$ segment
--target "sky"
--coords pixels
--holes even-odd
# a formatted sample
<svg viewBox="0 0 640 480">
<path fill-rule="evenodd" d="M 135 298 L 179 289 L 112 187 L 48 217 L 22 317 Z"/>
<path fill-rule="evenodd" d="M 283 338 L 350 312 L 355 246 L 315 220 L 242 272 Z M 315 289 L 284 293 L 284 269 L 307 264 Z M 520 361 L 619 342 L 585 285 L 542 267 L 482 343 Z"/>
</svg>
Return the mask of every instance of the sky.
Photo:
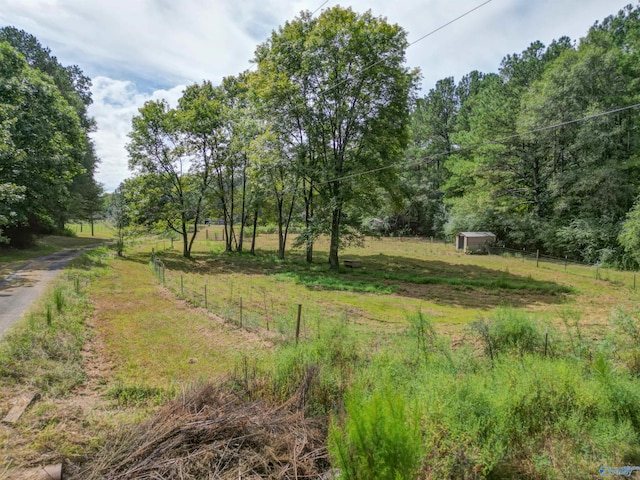
<svg viewBox="0 0 640 480">
<path fill-rule="evenodd" d="M 223 77 L 237 74 L 249 68 L 256 46 L 265 41 L 272 31 L 295 17 L 303 10 L 318 11 L 338 5 L 351 7 L 358 12 L 369 11 L 405 28 L 411 43 L 488 0 L 368 0 L 334 1 L 312 0 L 0 0 L 0 26 L 12 25 L 35 35 L 44 46 L 48 46 L 63 65 L 77 64 L 92 80 L 93 103 L 89 112 L 96 120 L 98 129 L 92 136 L 101 161 L 96 177 L 107 191 L 112 191 L 130 174 L 125 147 L 132 118 L 147 100 L 164 98 L 174 105 L 187 85 L 205 80 L 219 83 Z M 439 79 L 452 76 L 457 80 L 470 71 L 496 72 L 503 57 L 512 53 L 519 53 L 537 39 L 548 45 L 551 41 L 565 35 L 574 40 L 584 37 L 591 26 L 636 0 L 490 0 L 487 4 L 411 46 L 407 52 L 407 66 L 419 67 L 422 73 L 422 94 L 426 94 Z"/>
</svg>

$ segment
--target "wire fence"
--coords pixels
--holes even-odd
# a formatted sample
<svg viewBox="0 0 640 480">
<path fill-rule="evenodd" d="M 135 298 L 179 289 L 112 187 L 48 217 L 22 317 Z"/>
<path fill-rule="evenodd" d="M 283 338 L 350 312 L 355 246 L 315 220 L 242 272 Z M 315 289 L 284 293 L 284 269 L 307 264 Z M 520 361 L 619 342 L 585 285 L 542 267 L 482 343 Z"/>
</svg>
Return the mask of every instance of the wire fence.
<svg viewBox="0 0 640 480">
<path fill-rule="evenodd" d="M 607 281 L 613 284 L 621 286 L 626 286 L 634 290 L 636 289 L 637 281 L 637 272 L 633 271 L 623 271 L 598 265 L 594 265 L 581 261 L 541 254 L 538 250 L 532 252 L 525 249 L 522 250 L 491 246 L 486 248 L 489 254 L 505 257 L 512 257 L 523 262 L 535 263 L 536 268 L 540 268 L 552 270 L 586 278 L 592 278 L 598 280 Z"/>
<path fill-rule="evenodd" d="M 303 303 L 291 303 L 283 304 L 281 300 L 274 300 L 265 288 L 235 284 L 231 282 L 216 282 L 215 277 L 208 275 L 189 274 L 176 270 L 169 269 L 154 248 L 150 258 L 150 266 L 158 281 L 178 297 L 197 307 L 203 308 L 221 318 L 227 323 L 249 331 L 266 330 L 269 336 L 283 340 L 304 340 L 318 334 L 330 325 L 326 309 L 313 305 L 303 305 Z M 340 321 L 346 323 L 356 323 L 356 316 L 346 309 L 342 313 Z"/>
</svg>

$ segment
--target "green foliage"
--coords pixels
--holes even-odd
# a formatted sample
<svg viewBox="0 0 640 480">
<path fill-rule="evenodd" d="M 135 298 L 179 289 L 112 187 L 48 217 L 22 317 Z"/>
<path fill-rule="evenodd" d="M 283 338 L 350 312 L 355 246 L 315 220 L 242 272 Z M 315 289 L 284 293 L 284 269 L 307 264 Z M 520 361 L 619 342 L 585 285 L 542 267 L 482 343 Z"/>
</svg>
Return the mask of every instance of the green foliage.
<svg viewBox="0 0 640 480">
<path fill-rule="evenodd" d="M 352 331 L 345 326 L 327 328 L 318 338 L 303 344 L 294 344 L 284 347 L 278 352 L 270 388 L 274 396 L 281 401 L 291 398 L 304 382 L 309 382 L 304 398 L 307 409 L 312 412 L 326 414 L 336 409 L 342 402 L 343 396 L 355 373 L 366 360 L 366 356 L 362 347 L 357 341 Z"/>
<path fill-rule="evenodd" d="M 107 397 L 117 401 L 118 405 L 126 407 L 126 406 L 159 405 L 163 403 L 166 399 L 170 397 L 164 389 L 140 385 L 132 385 L 126 386 L 122 384 L 118 384 L 107 391 Z"/>
<path fill-rule="evenodd" d="M 13 27 L 2 27 L 0 31 L 0 60 L 3 65 L 0 74 L 0 90 L 5 108 L 0 113 L 0 201 L 0 228 L 6 225 L 5 235 L 17 246 L 30 244 L 32 234 L 61 230 L 66 220 L 73 218 L 89 218 L 100 208 L 98 199 L 101 189 L 93 178 L 97 160 L 89 133 L 95 126 L 94 122 L 87 114 L 87 107 L 91 102 L 90 81 L 77 66 L 62 66 L 46 47 L 42 46 L 35 37 Z M 12 198 L 6 198 L 6 187 L 13 190 Z"/>
<path fill-rule="evenodd" d="M 630 373 L 636 377 L 640 377 L 640 315 L 637 311 L 632 313 L 619 309 L 612 314 L 611 323 L 613 328 L 610 334 L 610 341 L 615 346 L 614 350 L 615 354 L 620 360 Z"/>
<path fill-rule="evenodd" d="M 369 13 L 358 14 L 349 9 L 334 6 L 315 17 L 305 12 L 273 33 L 269 39 L 256 50 L 257 73 L 253 81 L 253 90 L 262 117 L 268 120 L 274 144 L 279 145 L 280 159 L 292 159 L 291 172 L 300 177 L 305 177 L 304 196 L 308 246 L 319 233 L 330 233 L 330 266 L 338 270 L 338 251 L 350 229 L 356 233 L 361 227 L 363 213 L 376 207 L 380 202 L 380 189 L 395 190 L 395 175 L 390 166 L 399 158 L 407 142 L 409 101 L 417 80 L 417 74 L 404 66 L 407 43 L 405 30 Z M 358 82 L 353 81 L 354 72 L 358 72 Z M 369 171 L 366 177 L 359 174 Z M 295 181 L 292 190 L 298 189 Z"/>
<path fill-rule="evenodd" d="M 395 480 L 418 478 L 418 472 L 424 457 L 420 427 L 420 420 L 415 410 L 402 395 L 388 389 L 372 393 L 369 397 L 356 394 L 349 395 L 345 402 L 345 408 L 348 415 L 341 426 L 335 419 L 330 426 L 328 445 L 334 465 L 340 469 L 340 477 L 347 480 L 366 479 Z"/>
<path fill-rule="evenodd" d="M 63 289 L 58 287 L 54 289 L 53 296 L 54 302 L 58 313 L 62 313 L 64 309 L 65 305 L 65 299 Z"/>
<path fill-rule="evenodd" d="M 543 338 L 535 321 L 529 314 L 506 308 L 501 308 L 492 313 L 488 325 L 483 319 L 471 325 L 472 329 L 477 333 L 484 344 L 485 352 L 491 356 L 502 353 L 517 353 L 521 354 L 539 352 L 543 344 Z"/>
<path fill-rule="evenodd" d="M 392 286 L 381 283 L 354 280 L 340 276 L 318 273 L 292 272 L 286 273 L 279 273 L 275 275 L 276 280 L 283 281 L 293 281 L 298 284 L 304 285 L 310 288 L 318 288 L 330 290 L 346 291 L 383 294 L 391 294 L 396 289 Z"/>
</svg>

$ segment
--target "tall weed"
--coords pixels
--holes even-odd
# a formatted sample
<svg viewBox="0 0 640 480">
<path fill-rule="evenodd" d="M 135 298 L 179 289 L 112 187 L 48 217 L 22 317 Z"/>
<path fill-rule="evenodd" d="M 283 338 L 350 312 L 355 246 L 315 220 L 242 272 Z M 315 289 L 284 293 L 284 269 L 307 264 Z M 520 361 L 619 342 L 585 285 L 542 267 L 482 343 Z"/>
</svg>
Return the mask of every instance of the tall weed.
<svg viewBox="0 0 640 480">
<path fill-rule="evenodd" d="M 411 479 L 416 478 L 424 457 L 420 427 L 420 420 L 415 408 L 412 408 L 402 394 L 398 394 L 387 388 L 373 393 L 370 397 L 366 398 L 361 394 L 354 394 L 347 397 L 345 404 L 348 415 L 342 424 L 334 420 L 331 424 L 328 441 L 328 447 L 335 466 L 340 468 L 340 478 L 347 480 L 372 479 L 387 480 Z"/>
</svg>

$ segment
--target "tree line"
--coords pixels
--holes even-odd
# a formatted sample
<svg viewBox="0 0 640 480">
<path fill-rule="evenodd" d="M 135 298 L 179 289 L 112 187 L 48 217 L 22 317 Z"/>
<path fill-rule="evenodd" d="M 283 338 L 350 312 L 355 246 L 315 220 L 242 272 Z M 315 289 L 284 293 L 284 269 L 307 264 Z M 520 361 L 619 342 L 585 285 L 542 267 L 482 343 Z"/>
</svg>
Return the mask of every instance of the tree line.
<svg viewBox="0 0 640 480">
<path fill-rule="evenodd" d="M 419 73 L 405 66 L 406 31 L 368 12 L 361 14 L 336 6 L 315 17 L 306 11 L 277 30 L 256 49 L 254 60 L 257 69 L 224 79 L 219 86 L 207 81 L 187 87 L 174 109 L 164 101 L 148 101 L 133 120 L 128 147 L 130 168 L 136 173 L 115 191 L 116 211 L 134 225 L 143 224 L 167 229 L 181 236 L 183 255 L 189 257 L 199 223 L 205 218 L 222 218 L 227 251 L 243 251 L 247 231 L 252 232 L 251 251 L 255 248 L 255 228 L 259 220 L 277 225 L 280 258 L 284 258 L 291 226 L 295 224 L 301 233 L 295 240 L 306 248 L 308 262 L 313 261 L 313 244 L 320 234 L 330 236 L 329 264 L 337 269 L 339 249 L 364 234 L 364 220 L 381 209 L 386 198 L 381 194 L 396 195 L 398 170 L 394 164 L 401 160 L 408 141 L 410 111 Z"/>
<path fill-rule="evenodd" d="M 65 223 L 71 219 L 89 219 L 102 208 L 100 198 L 102 189 L 93 176 L 98 160 L 89 134 L 95 129 L 95 122 L 86 111 L 91 102 L 90 80 L 78 66 L 62 66 L 48 48 L 42 46 L 34 36 L 13 27 L 5 27 L 0 29 L 0 155 L 0 243 L 18 247 L 30 244 L 36 234 L 51 233 L 63 230 Z"/>
<path fill-rule="evenodd" d="M 416 98 L 419 71 L 405 67 L 406 31 L 379 18 L 336 6 L 315 17 L 307 11 L 278 29 L 255 50 L 255 69 L 226 79 L 218 86 L 205 82 L 187 87 L 176 109 L 161 101 L 147 103 L 134 120 L 129 144 L 130 166 L 137 174 L 118 189 L 132 223 L 164 226 L 183 236 L 183 254 L 189 257 L 198 222 L 206 216 L 223 219 L 227 250 L 243 251 L 246 232 L 254 232 L 258 222 L 277 225 L 280 258 L 284 258 L 290 226 L 297 226 L 296 244 L 306 248 L 308 262 L 313 260 L 313 244 L 320 234 L 330 236 L 329 264 L 337 269 L 339 249 L 366 233 L 424 235 L 443 238 L 462 230 L 492 230 L 507 247 L 539 249 L 548 254 L 632 268 L 640 263 L 640 143 L 638 110 L 640 67 L 640 8 L 630 6 L 598 23 L 578 42 L 563 36 L 547 46 L 536 40 L 523 52 L 504 56 L 497 73 L 470 72 L 457 82 L 451 77 L 440 80 L 424 97 Z"/>
<path fill-rule="evenodd" d="M 522 52 L 505 56 L 497 73 L 470 72 L 456 83 L 452 77 L 442 79 L 424 97 L 417 100 L 411 116 L 411 137 L 401 178 L 404 199 L 400 207 L 387 210 L 382 227 L 388 230 L 435 236 L 451 235 L 460 230 L 491 230 L 507 247 L 537 249 L 552 255 L 635 268 L 640 262 L 640 121 L 638 104 L 640 100 L 640 8 L 628 6 L 617 14 L 596 23 L 579 42 L 563 37 L 546 46 L 536 41 Z"/>
</svg>

